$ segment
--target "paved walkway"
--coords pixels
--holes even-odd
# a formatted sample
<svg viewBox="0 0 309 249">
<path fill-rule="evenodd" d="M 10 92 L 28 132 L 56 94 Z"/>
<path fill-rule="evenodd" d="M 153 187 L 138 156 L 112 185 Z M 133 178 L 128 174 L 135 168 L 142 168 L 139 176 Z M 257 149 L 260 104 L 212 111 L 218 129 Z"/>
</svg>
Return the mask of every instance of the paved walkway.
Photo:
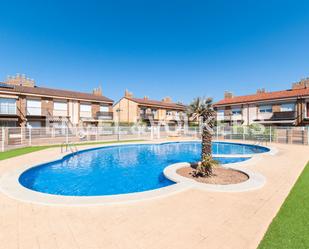
<svg viewBox="0 0 309 249">
<path fill-rule="evenodd" d="M 114 248 L 129 249 L 156 249 L 160 248 L 169 249 L 225 248 L 245 249 L 256 248 L 272 219 L 274 217 L 309 158 L 309 147 L 293 145 L 274 145 L 280 151 L 274 156 L 262 155 L 259 161 L 250 163 L 245 167 L 263 174 L 267 179 L 267 183 L 262 189 L 240 193 L 229 193 L 211 192 L 191 189 L 166 197 L 129 204 L 121 204 L 109 206 L 65 207 L 47 206 L 23 202 L 12 199 L 0 192 L 0 248 L 11 249 L 104 249 Z M 53 159 L 59 156 L 59 148 L 54 148 L 6 160 L 0 162 L 0 175 L 9 168 L 15 168 L 25 164 L 32 164 Z"/>
</svg>

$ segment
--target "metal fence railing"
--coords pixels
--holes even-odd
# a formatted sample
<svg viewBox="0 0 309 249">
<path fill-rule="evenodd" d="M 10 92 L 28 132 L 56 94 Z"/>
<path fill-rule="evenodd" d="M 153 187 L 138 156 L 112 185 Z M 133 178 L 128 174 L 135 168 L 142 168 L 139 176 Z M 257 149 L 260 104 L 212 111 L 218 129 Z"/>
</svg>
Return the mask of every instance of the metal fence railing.
<svg viewBox="0 0 309 249">
<path fill-rule="evenodd" d="M 225 126 L 221 127 L 217 127 L 215 133 L 216 139 L 226 139 L 250 141 L 256 142 L 273 143 L 298 144 L 305 145 L 309 145 L 309 127 L 286 127 L 272 126 L 262 127 L 264 126 L 257 127 L 233 126 L 235 127 L 229 126 Z"/>
<path fill-rule="evenodd" d="M 200 127 L 174 127 L 154 126 L 150 127 L 142 126 L 135 126 L 131 127 L 123 126 L 111 126 L 109 127 L 93 127 L 85 128 L 81 127 L 39 128 L 14 127 L 10 128 L 0 128 L 0 151 L 4 151 L 16 148 L 41 145 L 50 145 L 66 143 L 77 143 L 90 142 L 111 141 L 138 140 L 144 140 L 163 139 L 176 137 L 191 138 L 195 139 L 201 137 Z M 262 127 L 226 126 L 215 127 L 213 134 L 213 139 L 224 140 L 236 140 L 249 141 L 253 143 L 277 143 L 294 144 L 309 145 L 309 127 Z"/>
<path fill-rule="evenodd" d="M 199 132 L 197 128 L 182 129 L 176 127 L 166 130 L 166 127 L 154 127 L 136 126 L 132 127 L 122 126 L 112 126 L 110 127 L 91 127 L 87 128 L 79 127 L 71 127 L 51 128 L 47 127 L 43 128 L 22 128 L 20 127 L 0 128 L 0 151 L 4 151 L 16 148 L 41 145 L 49 145 L 67 143 L 75 143 L 109 141 L 140 140 L 144 140 L 163 139 L 169 137 L 177 137 L 181 136 L 190 137 L 198 137 Z"/>
</svg>

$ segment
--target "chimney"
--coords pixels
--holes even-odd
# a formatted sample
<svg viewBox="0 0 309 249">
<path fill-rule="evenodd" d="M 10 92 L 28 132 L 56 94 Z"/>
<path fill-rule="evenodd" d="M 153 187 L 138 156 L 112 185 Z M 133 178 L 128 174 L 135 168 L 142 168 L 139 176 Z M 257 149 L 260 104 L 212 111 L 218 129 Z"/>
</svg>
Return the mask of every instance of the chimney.
<svg viewBox="0 0 309 249">
<path fill-rule="evenodd" d="M 128 98 L 133 98 L 133 93 L 128 91 L 128 89 L 126 89 L 125 92 L 125 97 Z"/>
<path fill-rule="evenodd" d="M 100 96 L 102 96 L 102 90 L 101 86 L 97 88 L 94 88 L 93 91 L 93 95 Z"/>
<path fill-rule="evenodd" d="M 292 88 L 293 90 L 302 89 L 309 88 L 309 79 L 308 77 L 303 79 L 302 79 L 298 82 L 292 84 Z"/>
<path fill-rule="evenodd" d="M 7 78 L 5 82 L 6 84 L 15 85 L 31 87 L 34 87 L 35 83 L 36 82 L 32 79 L 28 77 L 27 78 L 25 74 L 21 74 L 17 73 L 16 76 L 7 76 Z"/>
<path fill-rule="evenodd" d="M 171 103 L 172 101 L 171 97 L 165 97 L 165 99 L 164 97 L 162 101 L 166 103 Z"/>
<path fill-rule="evenodd" d="M 233 93 L 228 91 L 225 91 L 224 94 L 224 99 L 228 99 L 233 98 Z"/>
<path fill-rule="evenodd" d="M 144 96 L 144 100 L 148 100 L 150 98 L 148 96 Z"/>
<path fill-rule="evenodd" d="M 255 93 L 259 94 L 262 94 L 266 92 L 265 88 L 261 88 L 256 90 L 258 91 Z"/>
</svg>

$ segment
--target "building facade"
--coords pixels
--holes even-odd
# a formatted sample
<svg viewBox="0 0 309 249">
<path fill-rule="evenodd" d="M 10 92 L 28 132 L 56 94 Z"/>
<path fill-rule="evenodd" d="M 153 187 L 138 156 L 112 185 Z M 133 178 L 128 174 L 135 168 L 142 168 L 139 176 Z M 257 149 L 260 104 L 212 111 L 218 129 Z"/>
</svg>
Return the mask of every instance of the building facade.
<svg viewBox="0 0 309 249">
<path fill-rule="evenodd" d="M 144 98 L 134 98 L 132 93 L 126 90 L 123 98 L 122 98 L 114 105 L 113 110 L 114 120 L 115 122 L 131 124 L 141 122 L 149 124 L 152 122 L 155 123 L 160 123 L 158 122 L 174 125 L 181 121 L 183 117 L 186 110 L 186 106 L 178 103 L 173 103 L 170 97 L 165 97 L 162 101 L 152 100 L 145 96 Z"/>
<path fill-rule="evenodd" d="M 9 78 L 4 82 L 0 84 L 0 126 L 11 127 L 57 127 L 66 125 L 70 127 L 77 126 L 99 126 L 113 121 L 113 114 L 112 110 L 113 100 L 103 96 L 100 88 L 94 89 L 93 94 L 63 90 L 39 87 L 35 85 L 34 80 L 27 78 L 23 75 L 17 75 Z"/>
<path fill-rule="evenodd" d="M 309 79 L 307 78 L 293 84 L 291 89 L 281 91 L 267 92 L 263 89 L 257 90 L 256 94 L 241 96 L 234 96 L 229 92 L 225 92 L 224 99 L 214 104 L 214 106 L 217 112 L 217 121 L 223 123 L 249 125 L 256 123 L 266 125 L 289 126 L 304 126 L 309 125 Z"/>
</svg>

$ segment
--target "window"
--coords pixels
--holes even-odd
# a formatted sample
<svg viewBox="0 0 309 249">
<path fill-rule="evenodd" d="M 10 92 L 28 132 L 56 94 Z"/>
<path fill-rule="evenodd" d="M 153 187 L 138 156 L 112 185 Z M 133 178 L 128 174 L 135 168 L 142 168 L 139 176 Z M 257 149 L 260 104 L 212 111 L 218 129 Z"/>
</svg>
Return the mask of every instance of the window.
<svg viewBox="0 0 309 249">
<path fill-rule="evenodd" d="M 54 110 L 65 111 L 67 111 L 67 102 L 54 102 Z"/>
<path fill-rule="evenodd" d="M 16 114 L 16 99 L 6 98 L 0 98 L 0 114 Z"/>
<path fill-rule="evenodd" d="M 140 110 L 140 114 L 143 115 L 146 113 L 146 109 L 145 108 L 141 108 Z"/>
<path fill-rule="evenodd" d="M 41 115 L 41 100 L 32 100 L 28 99 L 27 102 L 27 115 Z"/>
<path fill-rule="evenodd" d="M 232 109 L 232 115 L 241 115 L 242 113 L 240 108 L 236 108 Z"/>
<path fill-rule="evenodd" d="M 156 115 L 157 111 L 156 109 L 151 109 L 152 114 L 155 115 Z"/>
<path fill-rule="evenodd" d="M 17 127 L 17 122 L 15 121 L 1 120 L 0 121 L 0 127 Z"/>
<path fill-rule="evenodd" d="M 294 111 L 295 109 L 295 104 L 293 103 L 289 103 L 285 104 L 281 104 L 281 112 L 283 112 Z"/>
<path fill-rule="evenodd" d="M 92 116 L 92 108 L 91 104 L 80 104 L 80 117 L 85 118 L 91 118 Z"/>
<path fill-rule="evenodd" d="M 217 110 L 217 117 L 224 117 L 224 110 Z"/>
<path fill-rule="evenodd" d="M 31 121 L 27 122 L 27 127 L 32 128 L 41 128 L 41 121 Z"/>
<path fill-rule="evenodd" d="M 89 104 L 80 104 L 80 111 L 83 112 L 91 112 L 91 105 Z"/>
<path fill-rule="evenodd" d="M 262 113 L 272 113 L 272 106 L 270 105 L 262 105 L 264 106 L 259 106 L 259 112 Z"/>
<path fill-rule="evenodd" d="M 168 116 L 172 116 L 172 111 L 166 111 L 166 115 Z"/>
<path fill-rule="evenodd" d="M 107 106 L 101 105 L 100 108 L 100 112 L 109 112 L 109 107 Z"/>
</svg>

